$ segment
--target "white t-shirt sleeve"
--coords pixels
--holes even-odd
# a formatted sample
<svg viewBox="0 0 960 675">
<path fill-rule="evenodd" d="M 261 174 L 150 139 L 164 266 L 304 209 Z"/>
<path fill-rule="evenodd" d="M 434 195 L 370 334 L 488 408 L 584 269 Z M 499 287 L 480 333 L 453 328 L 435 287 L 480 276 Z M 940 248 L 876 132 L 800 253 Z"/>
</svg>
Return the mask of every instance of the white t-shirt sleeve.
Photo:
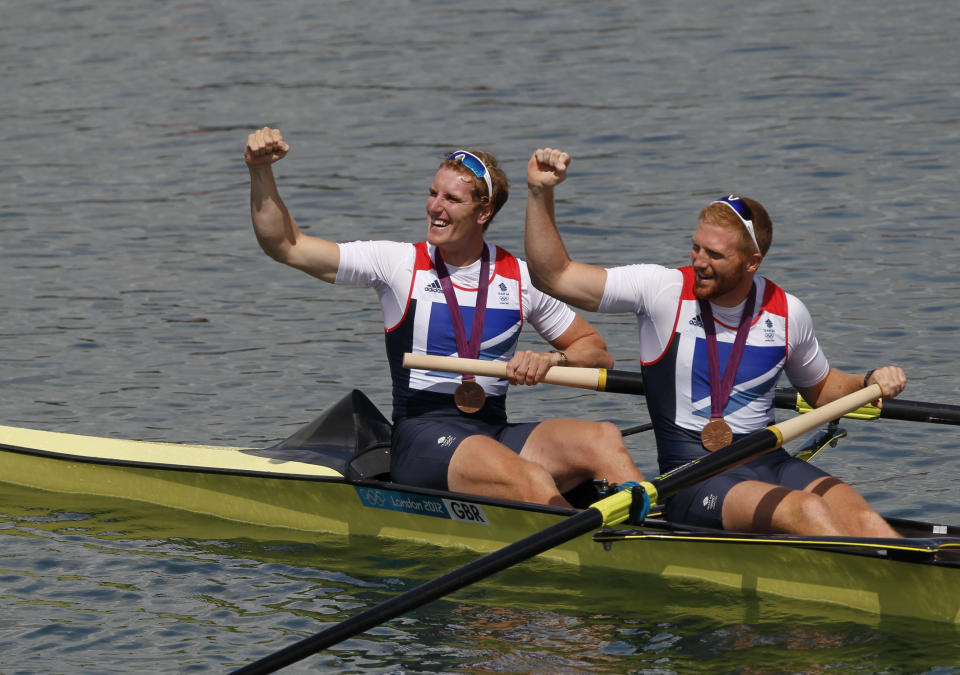
<svg viewBox="0 0 960 675">
<path fill-rule="evenodd" d="M 397 262 L 409 257 L 409 268 L 407 276 L 412 270 L 414 248 L 407 243 L 388 241 L 355 241 L 347 243 L 339 243 L 340 260 L 335 284 L 340 284 L 360 286 L 375 286 L 379 283 L 390 283 L 398 274 L 402 275 L 406 266 Z"/>
<path fill-rule="evenodd" d="M 683 273 L 679 270 L 653 264 L 636 264 L 606 269 L 607 274 L 604 292 L 598 311 L 606 313 L 632 313 L 637 317 L 641 360 L 651 361 L 662 355 L 671 339 L 683 284 Z"/>
<path fill-rule="evenodd" d="M 644 313 L 643 292 L 643 269 L 646 265 L 630 265 L 606 269 L 606 280 L 603 295 L 597 311 L 604 313 L 631 313 L 639 315 Z"/>
<path fill-rule="evenodd" d="M 391 328 L 403 317 L 415 262 L 415 247 L 409 243 L 386 241 L 356 241 L 338 244 L 340 251 L 340 262 L 335 283 L 340 284 L 375 288 L 383 311 L 384 327 Z"/>
<path fill-rule="evenodd" d="M 806 306 L 796 297 L 788 293 L 788 351 L 784 372 L 794 387 L 807 387 L 815 385 L 824 379 L 829 372 L 830 367 L 827 359 L 820 347 L 814 331 L 813 320 Z"/>
<path fill-rule="evenodd" d="M 637 264 L 606 269 L 607 276 L 603 296 L 597 311 L 605 313 L 632 313 L 638 315 L 657 315 L 664 312 L 669 315 L 675 314 L 683 279 L 679 270 L 653 264 Z"/>
<path fill-rule="evenodd" d="M 546 340 L 550 342 L 560 337 L 572 324 L 576 316 L 575 312 L 567 305 L 561 301 L 540 291 L 532 283 L 527 266 L 524 261 L 520 261 L 522 296 L 522 301 L 529 310 L 527 317 L 532 327 Z"/>
</svg>

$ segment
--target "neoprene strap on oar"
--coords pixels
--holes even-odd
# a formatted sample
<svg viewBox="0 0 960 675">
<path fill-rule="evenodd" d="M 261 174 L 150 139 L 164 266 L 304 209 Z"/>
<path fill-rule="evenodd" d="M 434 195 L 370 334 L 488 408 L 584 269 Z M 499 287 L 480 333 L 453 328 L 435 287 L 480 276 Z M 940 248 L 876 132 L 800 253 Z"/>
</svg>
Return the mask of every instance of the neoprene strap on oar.
<svg viewBox="0 0 960 675">
<path fill-rule="evenodd" d="M 552 366 L 544 378 L 545 383 L 613 393 L 644 395 L 645 391 L 642 375 L 636 372 L 598 368 L 587 368 Z M 874 406 L 869 402 L 843 416 L 855 419 L 874 419 L 878 418 L 960 425 L 960 406 L 896 399 L 884 399 L 882 408 Z M 467 372 L 488 377 L 506 378 L 506 362 L 405 353 L 403 363 L 404 367 L 455 373 Z M 777 408 L 806 413 L 813 409 L 794 389 L 784 388 L 776 391 L 774 404 Z"/>
<path fill-rule="evenodd" d="M 875 384 L 819 408 L 807 415 L 798 416 L 747 435 L 738 441 L 652 480 L 613 494 L 579 513 L 563 520 L 548 528 L 491 553 L 335 625 L 235 671 L 236 674 L 270 673 L 441 597 L 598 528 L 618 525 L 634 515 L 641 521 L 650 505 L 694 484 L 785 443 L 880 396 L 880 387 Z M 637 498 L 643 499 L 644 507 L 638 510 L 634 504 Z"/>
</svg>

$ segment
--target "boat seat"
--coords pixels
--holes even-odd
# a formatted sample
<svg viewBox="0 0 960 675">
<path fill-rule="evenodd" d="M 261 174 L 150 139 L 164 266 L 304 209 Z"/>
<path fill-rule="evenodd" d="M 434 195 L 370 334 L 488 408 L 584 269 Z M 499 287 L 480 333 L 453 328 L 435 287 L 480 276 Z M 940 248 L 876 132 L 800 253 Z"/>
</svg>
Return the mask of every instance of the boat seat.
<svg viewBox="0 0 960 675">
<path fill-rule="evenodd" d="M 390 481 L 390 452 L 391 444 L 388 440 L 374 442 L 365 449 L 359 452 L 348 462 L 346 475 L 347 479 L 352 481 L 367 480 Z"/>
</svg>

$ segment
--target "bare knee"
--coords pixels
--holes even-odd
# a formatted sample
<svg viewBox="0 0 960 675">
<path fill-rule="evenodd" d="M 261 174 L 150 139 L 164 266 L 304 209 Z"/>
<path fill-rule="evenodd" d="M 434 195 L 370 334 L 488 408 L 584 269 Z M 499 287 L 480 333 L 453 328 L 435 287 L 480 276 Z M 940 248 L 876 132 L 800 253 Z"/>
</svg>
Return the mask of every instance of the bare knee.
<svg viewBox="0 0 960 675">
<path fill-rule="evenodd" d="M 797 502 L 794 507 L 797 514 L 798 522 L 806 524 L 810 527 L 814 527 L 822 523 L 834 521 L 834 516 L 832 511 L 826 501 L 821 496 L 799 491 L 793 491 L 793 495 Z"/>
<path fill-rule="evenodd" d="M 581 444 L 580 455 L 591 458 L 589 465 L 595 466 L 598 459 L 622 453 L 627 453 L 620 430 L 612 422 L 583 422 L 589 426 L 583 442 Z"/>
<path fill-rule="evenodd" d="M 896 537 L 900 536 L 879 513 L 874 510 L 863 497 L 850 486 L 834 478 L 828 478 L 811 486 L 810 491 L 822 495 L 837 519 L 842 523 L 848 534 L 855 536 L 874 537 Z"/>
<path fill-rule="evenodd" d="M 596 423 L 598 427 L 598 435 L 601 439 L 605 447 L 611 447 L 625 449 L 622 434 L 619 428 L 615 424 L 605 421 Z"/>
<path fill-rule="evenodd" d="M 884 518 L 867 505 L 865 508 L 855 510 L 844 514 L 845 525 L 850 534 L 854 536 L 895 538 L 900 536 Z"/>
</svg>

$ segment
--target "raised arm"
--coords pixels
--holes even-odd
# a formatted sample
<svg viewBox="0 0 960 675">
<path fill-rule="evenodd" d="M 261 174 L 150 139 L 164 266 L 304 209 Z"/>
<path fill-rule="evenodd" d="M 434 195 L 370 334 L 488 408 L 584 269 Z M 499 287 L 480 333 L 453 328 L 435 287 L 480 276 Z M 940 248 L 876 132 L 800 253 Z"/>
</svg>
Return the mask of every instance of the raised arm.
<svg viewBox="0 0 960 675">
<path fill-rule="evenodd" d="M 306 235 L 301 232 L 280 196 L 272 170 L 272 164 L 285 157 L 291 148 L 284 140 L 279 130 L 265 127 L 248 135 L 244 158 L 249 170 L 251 182 L 251 217 L 257 240 L 264 252 L 276 260 L 306 272 L 324 281 L 334 283 L 339 265 L 339 248 L 336 243 L 317 237 Z"/>
<path fill-rule="evenodd" d="M 570 155 L 560 150 L 542 147 L 534 152 L 528 164 L 527 172 L 528 192 L 526 210 L 525 241 L 525 256 L 535 285 L 541 290 L 574 306 L 596 312 L 602 299 L 606 278 L 606 271 L 602 268 L 572 261 L 563 244 L 556 225 L 554 203 L 554 188 L 566 178 L 566 173 L 571 161 Z"/>
</svg>

